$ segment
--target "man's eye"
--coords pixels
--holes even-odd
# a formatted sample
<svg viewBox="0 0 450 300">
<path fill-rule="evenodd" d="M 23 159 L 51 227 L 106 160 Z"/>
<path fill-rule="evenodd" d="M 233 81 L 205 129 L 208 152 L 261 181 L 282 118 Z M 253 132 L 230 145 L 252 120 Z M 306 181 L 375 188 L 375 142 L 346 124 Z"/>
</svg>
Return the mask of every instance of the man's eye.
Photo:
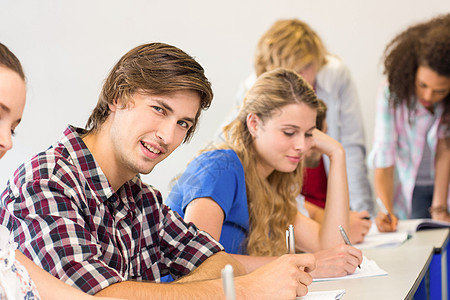
<svg viewBox="0 0 450 300">
<path fill-rule="evenodd" d="M 184 121 L 178 121 L 178 124 L 182 127 L 188 129 L 189 127 L 188 123 Z"/>
<path fill-rule="evenodd" d="M 160 113 L 163 113 L 164 111 L 164 109 L 160 107 L 156 106 L 151 107 L 156 111 Z"/>
</svg>

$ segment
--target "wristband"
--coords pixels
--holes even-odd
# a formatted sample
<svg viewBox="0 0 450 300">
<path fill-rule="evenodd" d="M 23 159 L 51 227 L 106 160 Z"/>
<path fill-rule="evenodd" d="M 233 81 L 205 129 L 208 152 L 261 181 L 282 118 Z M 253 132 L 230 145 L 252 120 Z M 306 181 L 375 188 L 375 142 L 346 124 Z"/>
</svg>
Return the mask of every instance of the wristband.
<svg viewBox="0 0 450 300">
<path fill-rule="evenodd" d="M 433 206 L 429 207 L 428 212 L 429 210 L 430 214 L 437 213 L 441 213 L 446 212 L 447 214 L 448 210 L 448 206 L 446 205 L 441 205 L 439 206 Z"/>
</svg>

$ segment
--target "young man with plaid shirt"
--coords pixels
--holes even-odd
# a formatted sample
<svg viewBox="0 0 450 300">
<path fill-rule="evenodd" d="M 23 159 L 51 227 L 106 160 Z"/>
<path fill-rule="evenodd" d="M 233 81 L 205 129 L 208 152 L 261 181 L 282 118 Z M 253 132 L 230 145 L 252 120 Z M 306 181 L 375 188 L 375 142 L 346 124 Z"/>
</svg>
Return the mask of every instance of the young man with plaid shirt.
<svg viewBox="0 0 450 300">
<path fill-rule="evenodd" d="M 306 272 L 315 266 L 313 255 L 285 255 L 259 269 L 254 269 L 249 261 L 240 262 L 224 252 L 223 247 L 206 233 L 197 229 L 192 223 L 188 224 L 163 204 L 161 194 L 151 186 L 142 182 L 139 175 L 151 172 L 154 166 L 165 158 L 183 142 L 189 141 L 197 125 L 201 110 L 209 108 L 212 98 L 212 91 L 203 69 L 194 59 L 176 47 L 159 43 L 152 43 L 136 47 L 123 56 L 111 71 L 103 87 L 99 100 L 84 129 L 69 126 L 59 141 L 20 166 L 11 178 L 1 197 L 0 222 L 12 231 L 21 251 L 36 263 L 56 277 L 88 293 L 103 296 L 137 299 L 211 299 L 224 298 L 219 271 L 228 263 L 234 267 L 236 276 L 236 291 L 238 298 L 256 298 L 260 299 L 289 298 L 305 294 L 312 277 Z M 161 277 L 168 274 L 181 279 L 169 284 L 159 283 Z"/>
</svg>

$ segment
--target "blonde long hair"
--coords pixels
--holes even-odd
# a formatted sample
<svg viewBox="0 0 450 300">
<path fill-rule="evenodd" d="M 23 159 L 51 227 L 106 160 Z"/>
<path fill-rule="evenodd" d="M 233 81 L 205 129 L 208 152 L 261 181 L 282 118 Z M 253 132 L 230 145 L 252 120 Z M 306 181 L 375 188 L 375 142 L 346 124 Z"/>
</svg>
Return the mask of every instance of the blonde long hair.
<svg viewBox="0 0 450 300">
<path fill-rule="evenodd" d="M 292 69 L 297 71 L 303 68 L 312 62 L 318 63 L 319 68 L 327 63 L 326 56 L 328 53 L 322 41 L 315 31 L 307 24 L 297 19 L 277 20 L 259 40 L 256 51 L 254 65 L 257 76 L 267 71 L 280 67 Z"/>
<path fill-rule="evenodd" d="M 252 255 L 266 256 L 273 255 L 280 255 L 286 253 L 285 230 L 294 220 L 297 213 L 296 196 L 300 193 L 303 174 L 303 166 L 301 162 L 292 173 L 283 173 L 275 170 L 267 179 L 259 178 L 256 168 L 256 160 L 257 154 L 253 142 L 253 138 L 248 129 L 246 120 L 248 114 L 252 113 L 257 115 L 263 123 L 272 117 L 274 112 L 289 104 L 303 103 L 314 109 L 318 109 L 318 101 L 315 94 L 309 84 L 298 74 L 287 69 L 280 68 L 267 72 L 260 76 L 245 97 L 243 104 L 236 119 L 224 128 L 226 143 L 222 148 L 231 148 L 236 152 L 242 163 L 245 175 L 250 228 L 247 240 L 247 254 Z"/>
</svg>

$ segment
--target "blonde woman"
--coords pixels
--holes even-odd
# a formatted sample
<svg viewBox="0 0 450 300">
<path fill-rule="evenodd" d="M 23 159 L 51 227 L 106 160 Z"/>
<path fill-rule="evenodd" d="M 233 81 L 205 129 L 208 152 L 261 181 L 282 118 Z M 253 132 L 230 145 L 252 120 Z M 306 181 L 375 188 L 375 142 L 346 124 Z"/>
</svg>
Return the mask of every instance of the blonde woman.
<svg viewBox="0 0 450 300">
<path fill-rule="evenodd" d="M 294 224 L 296 246 L 300 251 L 315 252 L 317 265 L 311 276 L 315 277 L 344 275 L 353 272 L 362 259 L 361 252 L 355 248 L 344 245 L 338 230 L 338 224 L 348 229 L 348 194 L 345 164 L 345 152 L 340 144 L 315 128 L 318 102 L 313 90 L 299 75 L 292 71 L 280 68 L 261 75 L 249 91 L 236 119 L 223 129 L 227 142 L 218 148 L 205 151 L 191 162 L 172 190 L 166 203 L 173 209 L 221 242 L 227 252 L 235 254 L 237 259 L 255 268 L 286 252 L 285 232 L 289 224 Z M 322 226 L 297 211 L 296 196 L 300 193 L 303 171 L 302 161 L 309 148 L 314 148 L 326 154 L 331 160 L 328 191 L 333 193 L 333 200 L 327 201 L 325 212 L 326 217 Z"/>
<path fill-rule="evenodd" d="M 328 107 L 326 119 L 328 126 L 328 135 L 342 144 L 346 154 L 350 208 L 351 207 L 349 236 L 353 243 L 361 242 L 367 233 L 371 223 L 368 219 L 369 214 L 375 215 L 372 193 L 367 174 L 364 130 L 356 87 L 349 69 L 338 57 L 329 53 L 319 35 L 306 23 L 298 19 L 282 19 L 276 21 L 260 38 L 256 48 L 254 59 L 254 72 L 243 82 L 238 93 L 235 109 L 222 125 L 228 124 L 236 115 L 246 93 L 261 74 L 279 67 L 291 69 L 301 75 L 314 89 L 318 98 L 322 99 Z M 309 191 L 305 198 L 305 202 L 323 207 L 326 200 L 326 189 L 327 175 L 330 170 L 330 161 L 325 156 L 314 172 L 307 171 L 307 178 L 315 183 L 315 188 Z M 223 141 L 223 132 L 218 132 L 218 139 Z"/>
</svg>

